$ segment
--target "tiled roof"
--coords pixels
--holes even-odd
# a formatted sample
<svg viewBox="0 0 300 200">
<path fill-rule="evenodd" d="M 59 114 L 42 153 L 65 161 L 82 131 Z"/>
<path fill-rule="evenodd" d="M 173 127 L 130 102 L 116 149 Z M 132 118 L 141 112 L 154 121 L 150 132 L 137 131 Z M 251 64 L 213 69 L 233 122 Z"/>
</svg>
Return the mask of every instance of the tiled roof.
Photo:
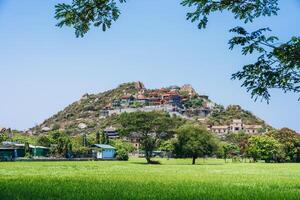
<svg viewBox="0 0 300 200">
<path fill-rule="evenodd" d="M 106 132 L 115 132 L 116 130 L 116 128 L 112 127 L 108 127 L 103 131 Z"/>
<path fill-rule="evenodd" d="M 140 100 L 142 100 L 149 99 L 147 98 L 143 95 L 139 94 L 141 95 L 138 95 L 137 99 Z"/>
<path fill-rule="evenodd" d="M 233 119 L 233 121 L 232 119 L 233 123 L 242 123 L 242 120 L 240 119 Z"/>
<path fill-rule="evenodd" d="M 226 129 L 230 127 L 226 125 L 221 125 L 219 126 L 212 126 L 211 129 Z"/>
<path fill-rule="evenodd" d="M 123 98 L 121 99 L 127 99 L 132 98 L 132 95 L 125 95 L 121 97 Z"/>
<path fill-rule="evenodd" d="M 244 125 L 244 128 L 247 129 L 257 129 L 262 128 L 262 125 Z"/>
<path fill-rule="evenodd" d="M 93 145 L 92 146 L 92 147 L 96 147 L 104 149 L 116 149 L 116 148 L 110 145 L 102 144 L 95 144 Z"/>
</svg>

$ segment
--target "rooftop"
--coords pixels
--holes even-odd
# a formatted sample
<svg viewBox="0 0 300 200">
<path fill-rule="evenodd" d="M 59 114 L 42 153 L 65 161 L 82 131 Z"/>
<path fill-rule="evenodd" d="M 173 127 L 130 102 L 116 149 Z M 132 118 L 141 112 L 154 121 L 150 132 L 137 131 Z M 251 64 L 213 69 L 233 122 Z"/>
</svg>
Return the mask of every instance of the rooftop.
<svg viewBox="0 0 300 200">
<path fill-rule="evenodd" d="M 91 146 L 94 147 L 105 149 L 116 149 L 116 148 L 110 145 L 104 144 L 95 144 Z"/>
<path fill-rule="evenodd" d="M 111 126 L 109 128 L 108 126 L 105 130 L 104 128 L 104 132 L 116 132 L 116 128 L 115 128 Z"/>
</svg>

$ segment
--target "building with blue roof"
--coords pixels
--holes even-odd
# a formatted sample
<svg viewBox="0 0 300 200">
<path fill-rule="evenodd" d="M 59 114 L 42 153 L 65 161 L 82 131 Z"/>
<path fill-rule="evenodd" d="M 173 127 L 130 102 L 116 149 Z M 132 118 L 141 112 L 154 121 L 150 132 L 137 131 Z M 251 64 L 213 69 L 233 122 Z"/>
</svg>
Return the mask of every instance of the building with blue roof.
<svg viewBox="0 0 300 200">
<path fill-rule="evenodd" d="M 108 160 L 115 159 L 116 155 L 116 148 L 110 145 L 104 144 L 95 144 L 91 146 L 93 155 L 93 157 L 99 159 Z"/>
</svg>

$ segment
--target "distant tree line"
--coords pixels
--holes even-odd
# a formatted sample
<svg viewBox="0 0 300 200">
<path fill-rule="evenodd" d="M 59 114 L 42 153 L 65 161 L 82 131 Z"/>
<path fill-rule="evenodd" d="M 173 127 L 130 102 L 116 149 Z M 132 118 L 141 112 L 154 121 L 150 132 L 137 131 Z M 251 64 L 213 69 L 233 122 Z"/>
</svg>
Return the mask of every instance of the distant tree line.
<svg viewBox="0 0 300 200">
<path fill-rule="evenodd" d="M 229 159 L 238 162 L 246 161 L 248 159 L 253 162 L 261 160 L 267 162 L 300 162 L 300 135 L 289 129 L 285 128 L 278 130 L 271 130 L 267 133 L 251 135 L 242 131 L 237 133 L 230 133 L 223 139 L 219 139 L 212 133 L 208 131 L 206 127 L 197 122 L 193 122 L 184 120 L 175 116 L 173 117 L 163 112 L 138 112 L 134 113 L 125 113 L 120 115 L 119 119 L 122 128 L 120 130 L 124 136 L 132 132 L 141 133 L 140 142 L 145 153 L 145 157 L 148 163 L 153 163 L 151 159 L 152 151 L 160 149 L 172 154 L 178 158 L 192 158 L 192 163 L 195 164 L 197 158 L 215 157 L 222 158 L 226 161 Z"/>
<path fill-rule="evenodd" d="M 147 163 L 156 165 L 157 161 L 153 160 L 153 152 L 159 150 L 165 152 L 167 157 L 184 158 L 192 158 L 192 164 L 196 163 L 197 158 L 215 157 L 224 159 L 226 163 L 230 159 L 234 162 L 242 162 L 249 161 L 254 162 L 263 161 L 268 163 L 273 162 L 300 162 L 300 135 L 294 131 L 287 128 L 279 129 L 281 130 L 271 129 L 265 133 L 250 135 L 242 131 L 237 133 L 230 133 L 221 139 L 209 131 L 204 125 L 197 121 L 186 120 L 176 116 L 171 116 L 165 112 L 152 111 L 154 112 L 143 112 L 123 113 L 117 117 L 116 121 L 120 138 L 129 137 L 133 133 L 138 134 L 141 149 L 144 153 Z M 50 156 L 71 158 L 74 157 L 85 157 L 90 156 L 91 152 L 90 146 L 95 143 L 100 144 L 109 144 L 117 148 L 117 159 L 122 160 L 129 160 L 129 153 L 133 152 L 134 148 L 132 144 L 121 139 L 111 140 L 104 133 L 102 129 L 94 133 L 72 136 L 57 130 L 38 136 L 28 136 L 17 132 L 3 133 L 0 136 L 0 142 L 4 141 L 8 141 L 45 146 L 50 148 Z"/>
</svg>

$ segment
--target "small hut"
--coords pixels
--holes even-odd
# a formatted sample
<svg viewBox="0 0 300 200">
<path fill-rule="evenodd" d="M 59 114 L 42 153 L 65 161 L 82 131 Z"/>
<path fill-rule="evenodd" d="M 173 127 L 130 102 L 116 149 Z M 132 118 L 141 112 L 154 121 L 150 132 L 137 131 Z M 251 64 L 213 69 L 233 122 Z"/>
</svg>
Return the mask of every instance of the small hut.
<svg viewBox="0 0 300 200">
<path fill-rule="evenodd" d="M 109 160 L 114 159 L 115 159 L 116 153 L 116 148 L 112 147 L 114 146 L 103 144 L 95 144 L 90 147 L 92 147 L 93 157 L 97 159 Z"/>
<path fill-rule="evenodd" d="M 16 158 L 25 157 L 26 154 L 25 149 L 26 144 L 21 144 L 14 142 L 3 142 L 1 143 L 0 144 L 0 160 L 8 161 L 9 160 L 15 160 Z M 29 145 L 29 147 L 30 155 L 34 157 L 44 157 L 48 156 L 49 152 L 50 149 L 46 147 Z"/>
<path fill-rule="evenodd" d="M 0 149 L 0 161 L 8 161 L 13 160 L 15 159 L 17 155 L 16 155 L 17 153 L 15 149 L 11 147 L 5 147 L 1 146 Z"/>
<path fill-rule="evenodd" d="M 32 146 L 30 145 L 31 152 L 34 157 L 47 157 L 49 155 L 50 149 L 46 147 L 40 146 Z"/>
</svg>

